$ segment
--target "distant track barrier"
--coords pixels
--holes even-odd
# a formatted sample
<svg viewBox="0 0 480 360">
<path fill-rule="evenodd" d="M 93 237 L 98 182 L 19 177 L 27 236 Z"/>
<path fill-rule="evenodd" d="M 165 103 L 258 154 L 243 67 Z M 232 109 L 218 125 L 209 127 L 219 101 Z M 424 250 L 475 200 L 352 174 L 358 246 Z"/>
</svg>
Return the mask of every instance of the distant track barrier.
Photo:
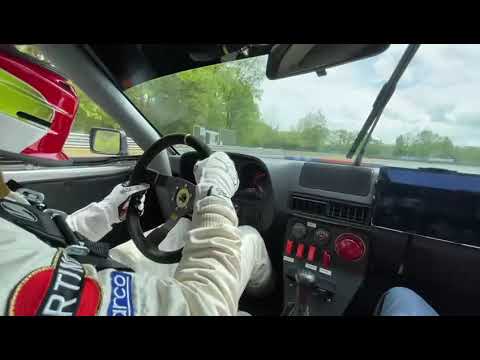
<svg viewBox="0 0 480 360">
<path fill-rule="evenodd" d="M 330 161 L 336 163 L 347 163 L 344 154 L 320 153 L 314 153 L 301 151 L 253 147 L 209 145 L 213 151 L 220 151 L 244 154 L 259 157 L 307 161 Z M 469 173 L 480 174 L 480 167 L 474 166 L 445 163 L 440 163 L 421 161 L 417 161 L 393 159 L 363 158 L 363 164 L 368 164 L 376 166 L 393 166 L 413 168 L 424 167 L 439 167 L 456 171 Z M 89 149 L 89 134 L 71 133 L 65 145 L 65 149 Z M 127 138 L 129 152 L 143 151 L 131 138 Z M 186 145 L 176 145 L 175 148 L 181 153 L 194 150 Z"/>
<path fill-rule="evenodd" d="M 260 152 L 263 156 L 283 158 L 288 155 L 288 152 L 281 149 L 252 148 L 248 147 L 236 146 L 210 145 L 210 148 L 215 151 L 233 152 L 237 152 L 249 155 L 258 155 Z M 89 149 L 89 134 L 77 133 L 71 133 L 65 144 L 65 148 Z M 132 138 L 127 138 L 127 142 L 129 150 L 140 151 L 141 149 Z M 176 145 L 175 149 L 182 153 L 194 150 L 188 146 L 182 145 Z"/>
</svg>

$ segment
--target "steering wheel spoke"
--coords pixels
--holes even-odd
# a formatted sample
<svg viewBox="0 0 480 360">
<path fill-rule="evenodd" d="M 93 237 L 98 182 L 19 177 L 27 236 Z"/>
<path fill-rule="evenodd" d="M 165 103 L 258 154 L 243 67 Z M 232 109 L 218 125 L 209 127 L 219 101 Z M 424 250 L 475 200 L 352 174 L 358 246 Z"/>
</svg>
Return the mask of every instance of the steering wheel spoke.
<svg viewBox="0 0 480 360">
<path fill-rule="evenodd" d="M 157 248 L 158 248 L 159 244 L 165 239 L 167 235 L 173 228 L 177 223 L 179 218 L 175 219 L 171 218 L 167 221 L 161 226 L 157 228 L 148 235 L 146 239 L 150 242 Z"/>
</svg>

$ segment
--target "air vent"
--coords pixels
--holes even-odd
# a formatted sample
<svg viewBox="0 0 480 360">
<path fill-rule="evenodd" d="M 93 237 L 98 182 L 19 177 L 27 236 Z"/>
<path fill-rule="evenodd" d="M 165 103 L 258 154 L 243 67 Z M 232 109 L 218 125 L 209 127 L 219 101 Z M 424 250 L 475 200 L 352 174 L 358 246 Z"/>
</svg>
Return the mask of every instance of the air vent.
<svg viewBox="0 0 480 360">
<path fill-rule="evenodd" d="M 334 202 L 330 202 L 330 206 L 329 207 L 327 216 L 348 221 L 360 223 L 365 223 L 368 215 L 368 208 L 364 207 Z"/>
<path fill-rule="evenodd" d="M 301 212 L 313 214 L 326 216 L 327 203 L 317 200 L 301 197 L 302 196 L 293 195 L 291 199 L 291 206 L 293 210 Z"/>
<path fill-rule="evenodd" d="M 332 201 L 325 199 L 315 199 L 296 194 L 291 196 L 291 206 L 292 210 L 299 212 L 315 215 L 333 218 L 351 222 L 366 224 L 369 216 L 369 209 L 368 207 L 349 204 Z"/>
</svg>

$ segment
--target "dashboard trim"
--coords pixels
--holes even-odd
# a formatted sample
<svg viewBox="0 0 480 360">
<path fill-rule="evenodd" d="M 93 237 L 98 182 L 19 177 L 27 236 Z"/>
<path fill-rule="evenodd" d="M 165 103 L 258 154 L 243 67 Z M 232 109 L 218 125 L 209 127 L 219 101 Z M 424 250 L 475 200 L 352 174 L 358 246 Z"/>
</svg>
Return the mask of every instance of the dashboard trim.
<svg viewBox="0 0 480 360">
<path fill-rule="evenodd" d="M 374 225 L 372 224 L 371 228 L 374 229 L 384 230 L 393 232 L 405 235 L 419 237 L 425 239 L 433 240 L 451 244 L 456 245 L 467 247 L 475 249 L 480 250 L 480 246 L 477 246 L 463 243 L 459 242 L 454 242 L 449 240 L 422 235 L 404 231 L 396 229 L 385 227 Z"/>
<path fill-rule="evenodd" d="M 310 216 L 304 213 L 298 212 L 291 210 L 290 209 L 289 214 L 289 215 L 308 220 L 316 221 L 320 221 L 328 224 L 347 227 L 356 229 L 360 230 L 369 231 L 372 229 L 372 226 L 364 224 L 345 222 L 338 220 L 326 217 L 315 217 L 314 215 Z"/>
</svg>

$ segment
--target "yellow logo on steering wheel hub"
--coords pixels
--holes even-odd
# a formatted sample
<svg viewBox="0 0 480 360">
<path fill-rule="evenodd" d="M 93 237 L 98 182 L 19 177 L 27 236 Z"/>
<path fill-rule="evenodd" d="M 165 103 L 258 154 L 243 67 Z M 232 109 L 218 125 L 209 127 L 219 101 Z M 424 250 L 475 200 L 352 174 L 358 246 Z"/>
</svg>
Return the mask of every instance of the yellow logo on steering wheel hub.
<svg viewBox="0 0 480 360">
<path fill-rule="evenodd" d="M 177 192 L 176 197 L 176 206 L 179 208 L 185 208 L 187 207 L 192 196 L 186 184 L 184 186 L 180 188 Z"/>
</svg>

